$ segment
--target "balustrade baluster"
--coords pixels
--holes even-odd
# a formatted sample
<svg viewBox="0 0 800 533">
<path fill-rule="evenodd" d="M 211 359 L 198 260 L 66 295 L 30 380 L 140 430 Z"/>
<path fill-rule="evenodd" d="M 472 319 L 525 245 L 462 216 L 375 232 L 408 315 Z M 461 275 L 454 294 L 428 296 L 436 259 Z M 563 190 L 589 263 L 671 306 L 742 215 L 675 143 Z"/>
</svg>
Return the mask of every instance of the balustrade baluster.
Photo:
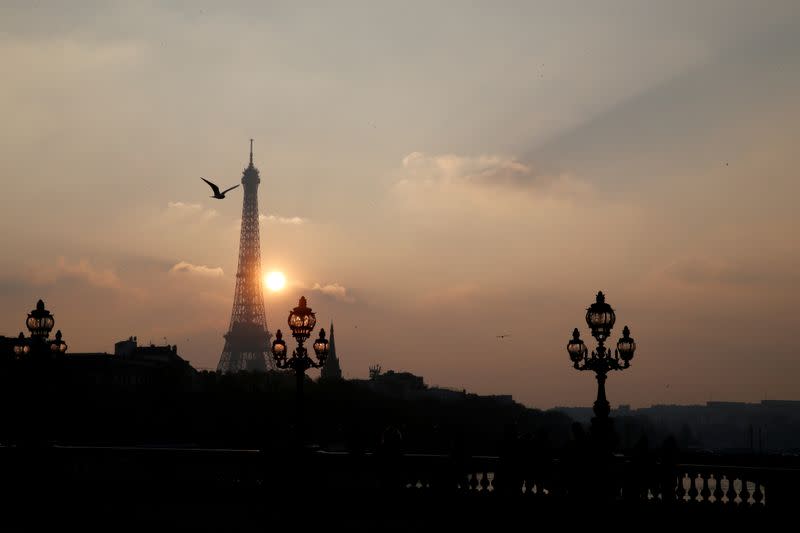
<svg viewBox="0 0 800 533">
<path fill-rule="evenodd" d="M 710 501 L 711 492 L 709 486 L 709 482 L 710 474 L 706 474 L 700 473 L 700 475 L 702 482 L 702 487 L 699 494 L 700 495 L 701 503 L 709 503 Z"/>
<path fill-rule="evenodd" d="M 480 475 L 481 477 L 480 482 L 481 492 L 488 492 L 488 488 L 489 484 L 488 476 L 486 472 L 481 472 Z"/>
<path fill-rule="evenodd" d="M 736 482 L 735 478 L 731 476 L 727 476 L 728 484 L 728 489 L 726 495 L 728 499 L 728 505 L 735 506 L 739 503 L 736 501 L 738 494 L 735 487 Z"/>
<path fill-rule="evenodd" d="M 746 507 L 749 507 L 751 503 L 751 492 L 747 481 L 742 477 L 741 483 L 741 487 L 740 494 L 741 504 Z"/>
<path fill-rule="evenodd" d="M 476 473 L 472 473 L 470 474 L 469 475 L 469 485 L 472 492 L 477 492 L 477 488 L 479 485 L 478 474 Z"/>
<path fill-rule="evenodd" d="M 714 505 L 722 505 L 722 499 L 724 495 L 722 488 L 722 477 L 719 473 L 714 475 L 715 487 L 713 492 L 714 500 Z"/>
<path fill-rule="evenodd" d="M 754 503 L 752 504 L 756 507 L 763 506 L 764 494 L 761 489 L 761 485 L 758 480 L 754 480 L 755 487 L 754 488 L 753 497 Z"/>
<path fill-rule="evenodd" d="M 681 472 L 678 477 L 677 484 L 675 491 L 678 503 L 684 503 L 685 496 L 686 494 L 686 490 L 684 486 L 684 481 L 686 474 Z"/>
<path fill-rule="evenodd" d="M 690 503 L 697 503 L 697 497 L 699 493 L 697 486 L 697 479 L 698 475 L 694 472 L 690 472 L 687 474 L 690 482 L 689 485 L 689 489 L 687 493 Z"/>
</svg>

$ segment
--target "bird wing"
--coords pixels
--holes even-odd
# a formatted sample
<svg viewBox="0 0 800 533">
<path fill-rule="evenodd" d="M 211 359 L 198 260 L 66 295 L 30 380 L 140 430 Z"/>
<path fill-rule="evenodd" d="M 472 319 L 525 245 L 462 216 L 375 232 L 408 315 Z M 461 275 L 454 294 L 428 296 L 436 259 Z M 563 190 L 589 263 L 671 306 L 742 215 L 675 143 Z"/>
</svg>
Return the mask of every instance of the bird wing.
<svg viewBox="0 0 800 533">
<path fill-rule="evenodd" d="M 219 195 L 220 193 L 218 186 L 202 177 L 200 178 L 207 183 L 212 189 L 215 194 L 215 195 Z"/>
<path fill-rule="evenodd" d="M 223 191 L 222 192 L 221 194 L 223 195 L 229 191 L 234 189 L 240 186 L 239 185 L 239 184 L 236 185 Z"/>
</svg>

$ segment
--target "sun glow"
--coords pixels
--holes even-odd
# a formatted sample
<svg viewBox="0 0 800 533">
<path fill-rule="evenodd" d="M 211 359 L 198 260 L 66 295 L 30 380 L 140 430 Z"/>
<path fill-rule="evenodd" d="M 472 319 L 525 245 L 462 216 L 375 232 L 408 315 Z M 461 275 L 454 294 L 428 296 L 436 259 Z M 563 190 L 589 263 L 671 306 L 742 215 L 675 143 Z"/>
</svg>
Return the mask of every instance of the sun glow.
<svg viewBox="0 0 800 533">
<path fill-rule="evenodd" d="M 271 291 L 275 292 L 281 290 L 285 286 L 286 280 L 285 275 L 281 272 L 274 271 L 264 275 L 263 281 L 265 286 Z"/>
</svg>

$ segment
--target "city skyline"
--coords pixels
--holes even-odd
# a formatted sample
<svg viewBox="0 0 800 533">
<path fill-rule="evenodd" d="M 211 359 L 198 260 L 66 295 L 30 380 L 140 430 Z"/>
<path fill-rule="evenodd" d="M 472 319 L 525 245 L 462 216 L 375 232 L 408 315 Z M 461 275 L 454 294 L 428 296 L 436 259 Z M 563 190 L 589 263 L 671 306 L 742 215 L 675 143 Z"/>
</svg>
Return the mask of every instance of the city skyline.
<svg viewBox="0 0 800 533">
<path fill-rule="evenodd" d="M 510 394 L 527 406 L 590 405 L 596 392 L 594 378 L 574 372 L 565 349 L 574 326 L 590 341 L 583 315 L 601 289 L 617 312 L 614 342 L 627 323 L 639 346 L 629 371 L 609 375 L 607 386 L 611 405 L 697 404 L 713 399 L 754 402 L 769 398 L 800 399 L 795 377 L 800 370 L 789 335 L 798 330 L 798 214 L 792 203 L 799 191 L 794 134 L 800 113 L 799 8 L 790 1 L 759 6 L 746 2 L 669 3 L 610 2 L 602 8 L 560 3 L 462 7 L 456 20 L 441 6 L 384 7 L 346 3 L 335 9 L 241 2 L 225 7 L 197 2 L 183 7 L 129 6 L 120 3 L 0 7 L 0 57 L 13 75 L 0 91 L 3 145 L 0 172 L 4 187 L 1 273 L 0 335 L 17 335 L 34 303 L 42 297 L 74 352 L 98 352 L 131 335 L 178 345 L 181 355 L 199 368 L 215 368 L 230 317 L 238 247 L 241 187 L 214 201 L 199 176 L 234 184 L 247 164 L 248 140 L 255 137 L 255 164 L 260 170 L 262 267 L 286 274 L 286 288 L 264 292 L 268 330 L 285 329 L 285 315 L 304 294 L 323 324 L 336 322 L 339 356 L 345 377 L 365 377 L 370 364 L 424 376 L 427 383 L 489 394 Z"/>
</svg>

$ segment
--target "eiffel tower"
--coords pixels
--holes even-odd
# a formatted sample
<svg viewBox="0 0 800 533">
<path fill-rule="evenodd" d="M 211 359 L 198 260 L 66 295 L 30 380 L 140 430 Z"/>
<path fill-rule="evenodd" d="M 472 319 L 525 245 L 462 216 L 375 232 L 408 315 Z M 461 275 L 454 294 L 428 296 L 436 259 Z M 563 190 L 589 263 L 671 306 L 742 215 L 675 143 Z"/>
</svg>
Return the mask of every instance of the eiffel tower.
<svg viewBox="0 0 800 533">
<path fill-rule="evenodd" d="M 217 369 L 218 372 L 228 373 L 242 371 L 265 371 L 274 369 L 274 364 L 269 354 L 271 335 L 267 329 L 263 296 L 260 251 L 259 216 L 257 191 L 260 181 L 259 172 L 253 163 L 253 139 L 250 139 L 250 157 L 249 166 L 244 169 L 241 182 L 244 190 L 239 256 L 234 299 L 229 330 L 224 336 L 225 343 Z"/>
</svg>

